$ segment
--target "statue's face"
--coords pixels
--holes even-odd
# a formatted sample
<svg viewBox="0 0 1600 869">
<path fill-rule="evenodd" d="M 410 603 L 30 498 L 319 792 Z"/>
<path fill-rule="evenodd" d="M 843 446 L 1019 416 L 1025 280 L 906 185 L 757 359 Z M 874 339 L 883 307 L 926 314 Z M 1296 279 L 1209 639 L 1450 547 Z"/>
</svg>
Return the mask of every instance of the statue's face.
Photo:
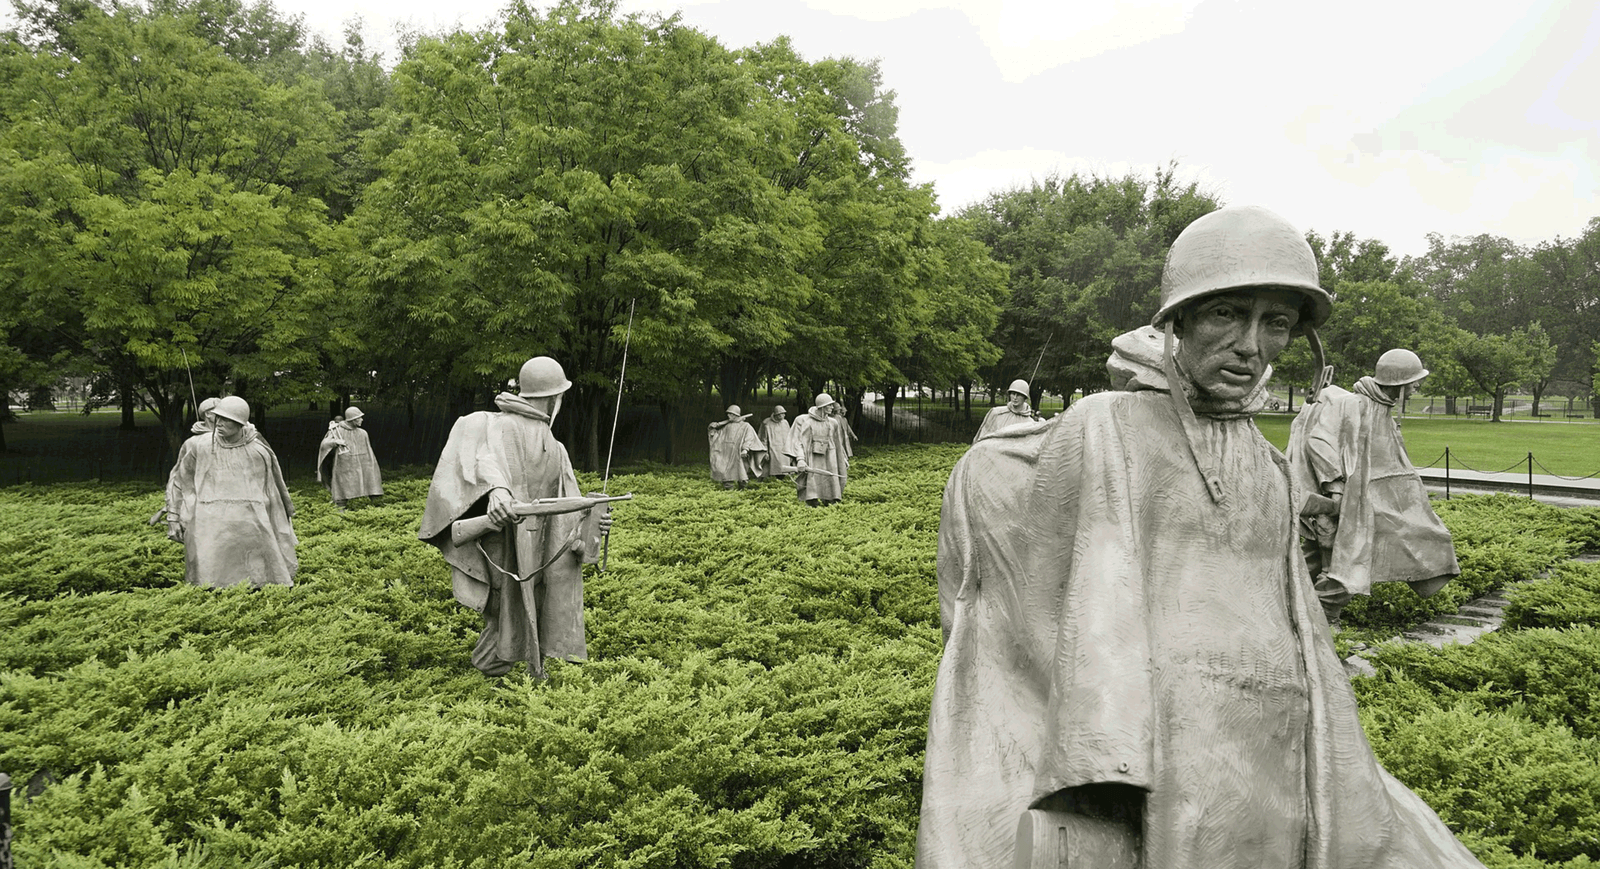
<svg viewBox="0 0 1600 869">
<path fill-rule="evenodd" d="M 1270 364 L 1287 345 L 1299 318 L 1300 294 L 1285 290 L 1246 290 L 1206 297 L 1184 310 L 1182 325 L 1182 341 L 1176 354 L 1184 369 L 1202 391 L 1217 399 L 1239 399 L 1249 394 Z"/>
<path fill-rule="evenodd" d="M 242 424 L 227 418 L 213 415 L 213 420 L 216 433 L 225 438 L 232 438 L 238 435 L 243 428 Z"/>
<path fill-rule="evenodd" d="M 349 421 L 353 426 L 360 427 L 363 423 L 364 417 L 358 417 Z"/>
<path fill-rule="evenodd" d="M 1027 405 L 1028 397 L 1020 393 L 1014 392 L 1009 393 L 1008 407 L 1014 412 L 1020 413 L 1024 411 Z"/>
</svg>

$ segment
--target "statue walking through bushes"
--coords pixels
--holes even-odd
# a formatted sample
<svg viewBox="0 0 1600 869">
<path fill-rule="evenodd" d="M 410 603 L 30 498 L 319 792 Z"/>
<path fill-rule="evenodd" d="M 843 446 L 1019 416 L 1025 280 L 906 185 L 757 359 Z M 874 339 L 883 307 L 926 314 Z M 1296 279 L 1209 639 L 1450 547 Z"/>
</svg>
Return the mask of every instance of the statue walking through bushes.
<svg viewBox="0 0 1600 869">
<path fill-rule="evenodd" d="M 848 484 L 848 474 L 850 462 L 854 455 L 852 441 L 859 440 L 849 424 L 845 405 L 840 402 L 835 402 L 828 407 L 830 425 L 833 432 L 835 451 L 838 461 L 839 485 L 841 497 Z"/>
<path fill-rule="evenodd" d="M 792 460 L 798 471 L 796 478 L 797 496 L 801 501 L 813 507 L 841 501 L 843 492 L 841 462 L 836 433 L 828 410 L 835 402 L 827 393 L 819 393 L 812 408 L 795 422 L 792 428 Z"/>
<path fill-rule="evenodd" d="M 1461 572 L 1450 534 L 1431 507 L 1425 487 L 1407 455 L 1398 424 L 1389 414 L 1429 372 L 1414 352 L 1396 348 L 1381 355 L 1373 376 L 1363 376 L 1350 391 L 1331 385 L 1320 390 L 1293 421 L 1287 453 L 1297 484 L 1306 495 L 1301 518 L 1302 549 L 1328 621 L 1335 624 L 1351 596 L 1370 594 L 1373 583 L 1406 582 L 1420 597 L 1430 597 Z"/>
<path fill-rule="evenodd" d="M 298 565 L 292 519 L 294 509 L 275 453 L 249 422 L 250 409 L 244 398 L 230 396 L 219 399 L 211 411 L 212 431 L 191 437 L 184 445 L 169 484 L 168 537 L 185 545 L 186 580 L 191 584 L 217 588 L 248 582 L 253 586 L 292 585 Z"/>
<path fill-rule="evenodd" d="M 1029 386 L 1026 380 L 1016 379 L 1008 387 L 1008 399 L 1007 404 L 992 408 L 987 414 L 974 438 L 974 442 L 988 435 L 1012 426 L 1038 421 L 1041 417 L 1030 407 Z"/>
<path fill-rule="evenodd" d="M 317 462 L 317 479 L 329 488 L 333 502 L 342 510 L 351 499 L 363 497 L 377 498 L 383 495 L 381 473 L 372 450 L 368 433 L 363 428 L 364 413 L 357 407 L 351 406 L 332 424 L 320 444 Z"/>
<path fill-rule="evenodd" d="M 725 489 L 735 488 L 744 489 L 750 477 L 758 473 L 762 460 L 761 455 L 767 448 L 747 421 L 752 414 L 743 414 L 738 405 L 730 405 L 726 411 L 726 419 L 708 424 L 711 478 Z"/>
<path fill-rule="evenodd" d="M 169 478 L 166 489 L 166 497 L 163 508 L 151 517 L 149 524 L 154 525 L 165 515 L 169 526 L 168 538 L 178 542 L 180 537 L 174 536 L 173 523 L 181 524 L 178 506 L 181 497 L 179 488 L 179 470 L 201 436 L 208 436 L 213 428 L 211 412 L 220 400 L 215 397 L 209 397 L 199 403 L 197 410 L 197 420 L 191 426 L 191 436 L 181 444 L 173 467 L 169 473 Z"/>
<path fill-rule="evenodd" d="M 791 426 L 786 417 L 786 410 L 782 405 L 778 405 L 763 423 L 760 432 L 760 437 L 766 448 L 766 462 L 762 469 L 763 479 L 769 479 L 786 476 L 794 473 L 796 469 L 792 462 L 794 451 Z"/>
<path fill-rule="evenodd" d="M 917 855 L 921 869 L 1058 866 L 1058 854 L 1077 853 L 1070 866 L 1199 869 L 1242 867 L 1361 869 L 1480 866 L 1427 805 L 1382 769 L 1365 739 L 1351 690 L 1298 550 L 1294 491 L 1285 459 L 1256 430 L 1252 417 L 1266 404 L 1271 362 L 1298 333 L 1312 338 L 1331 310 L 1312 252 L 1298 230 L 1264 208 L 1240 207 L 1211 212 L 1186 228 L 1169 250 L 1152 327 L 1117 338 L 1108 366 L 1118 390 L 1088 396 L 1044 425 L 1012 427 L 980 440 L 957 464 L 946 489 L 939 532 L 938 581 L 945 646 L 932 700 Z"/>
<path fill-rule="evenodd" d="M 502 676 L 522 661 L 533 675 L 544 678 L 543 658 L 582 661 L 587 659 L 583 609 L 583 563 L 600 545 L 591 527 L 602 537 L 612 523 L 605 506 L 588 521 L 599 500 L 582 496 L 566 450 L 550 430 L 570 383 L 557 360 L 542 356 L 528 360 L 519 371 L 519 394 L 502 393 L 494 398 L 499 412 L 477 412 L 457 419 L 433 474 L 418 537 L 438 548 L 450 567 L 455 600 L 483 615 L 484 628 L 472 654 L 472 664 L 487 676 Z"/>
</svg>

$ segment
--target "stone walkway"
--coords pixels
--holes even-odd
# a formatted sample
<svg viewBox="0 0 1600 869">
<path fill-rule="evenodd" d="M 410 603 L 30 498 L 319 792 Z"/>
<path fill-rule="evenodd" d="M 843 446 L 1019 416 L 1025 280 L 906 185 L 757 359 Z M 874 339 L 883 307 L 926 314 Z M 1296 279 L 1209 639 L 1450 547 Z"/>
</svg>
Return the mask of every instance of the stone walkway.
<svg viewBox="0 0 1600 869">
<path fill-rule="evenodd" d="M 1454 615 L 1442 615 L 1402 633 L 1387 643 L 1424 643 L 1439 648 L 1452 644 L 1467 644 L 1482 636 L 1498 629 L 1503 622 L 1503 613 L 1509 602 L 1507 592 L 1519 585 L 1532 580 L 1520 580 L 1463 604 Z M 1365 658 L 1363 649 L 1354 652 L 1345 662 L 1347 672 L 1353 675 L 1375 675 L 1375 669 Z M 1600 554 L 1584 553 L 1570 559 L 1577 562 L 1592 563 L 1600 562 Z M 1542 578 L 1546 573 L 1534 578 Z"/>
</svg>

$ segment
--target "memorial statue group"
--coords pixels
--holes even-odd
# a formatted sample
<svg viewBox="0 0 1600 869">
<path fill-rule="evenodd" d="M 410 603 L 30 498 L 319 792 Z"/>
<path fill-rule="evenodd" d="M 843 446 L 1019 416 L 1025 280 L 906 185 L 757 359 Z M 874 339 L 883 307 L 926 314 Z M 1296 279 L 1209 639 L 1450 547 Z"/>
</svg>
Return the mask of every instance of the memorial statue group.
<svg viewBox="0 0 1600 869">
<path fill-rule="evenodd" d="M 854 456 L 852 441 L 860 440 L 849 424 L 842 405 L 825 392 L 817 395 L 813 406 L 792 425 L 786 419 L 787 411 L 779 404 L 764 422 L 759 435 L 747 421 L 752 414 L 743 414 L 738 404 L 728 407 L 725 419 L 709 424 L 711 479 L 726 489 L 744 489 L 750 479 L 792 478 L 800 501 L 813 507 L 839 503 L 848 481 L 849 460 Z"/>
<path fill-rule="evenodd" d="M 1107 365 L 1115 390 L 1088 396 L 1046 422 L 1029 407 L 1029 384 L 1016 380 L 949 477 L 938 534 L 937 576 L 944 646 L 930 714 L 917 851 L 918 867 L 1278 867 L 1348 869 L 1481 866 L 1422 801 L 1380 767 L 1361 730 L 1354 697 L 1328 628 L 1349 600 L 1380 582 L 1405 582 L 1426 597 L 1459 572 L 1450 536 L 1433 512 L 1390 411 L 1428 372 L 1413 352 L 1393 349 L 1348 391 L 1328 384 L 1315 331 L 1333 312 L 1311 249 L 1297 229 L 1265 208 L 1227 207 L 1192 222 L 1170 248 L 1152 323 L 1114 339 Z M 485 619 L 472 661 L 487 676 L 506 674 L 520 661 L 541 676 L 543 657 L 584 660 L 583 573 L 611 524 L 604 498 L 581 495 L 566 451 L 549 430 L 570 384 L 556 360 L 538 356 L 521 368 L 518 393 L 497 396 L 498 412 L 473 413 L 456 421 L 435 471 L 418 533 L 450 564 L 455 598 Z M 168 536 L 185 544 L 188 581 L 205 586 L 291 584 L 296 565 L 290 503 L 274 454 L 250 424 L 243 399 L 208 400 L 168 484 Z M 737 405 L 709 427 L 712 479 L 728 489 L 755 479 L 793 478 L 800 501 L 817 507 L 842 498 L 853 435 L 826 393 L 791 425 L 779 406 L 757 432 Z M 1318 359 L 1319 383 L 1293 425 L 1287 457 L 1263 439 L 1252 418 L 1267 405 L 1272 360 L 1302 335 Z M 382 493 L 359 409 L 350 408 L 322 441 L 318 466 L 338 504 Z"/>
</svg>

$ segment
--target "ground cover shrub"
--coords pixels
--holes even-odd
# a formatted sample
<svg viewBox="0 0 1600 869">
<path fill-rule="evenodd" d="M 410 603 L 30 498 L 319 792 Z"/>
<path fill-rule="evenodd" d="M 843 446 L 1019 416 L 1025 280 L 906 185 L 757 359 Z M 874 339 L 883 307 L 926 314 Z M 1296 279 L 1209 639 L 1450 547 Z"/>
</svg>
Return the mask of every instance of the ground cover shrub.
<svg viewBox="0 0 1600 869">
<path fill-rule="evenodd" d="M 1377 584 L 1370 596 L 1357 598 L 1344 610 L 1344 622 L 1368 642 L 1385 639 L 1441 614 L 1454 613 L 1462 604 L 1489 592 L 1530 579 L 1590 546 L 1600 522 L 1600 508 L 1564 509 L 1509 495 L 1459 497 L 1448 501 L 1434 500 L 1432 505 L 1452 535 L 1462 573 L 1432 597 L 1423 600 L 1402 583 Z"/>
<path fill-rule="evenodd" d="M 95 502 L 100 526 L 122 530 L 92 549 L 60 537 L 41 556 L 64 569 L 107 569 L 144 551 L 175 553 L 136 584 L 81 589 L 30 573 L 27 592 L 0 595 L 0 767 L 23 781 L 45 771 L 57 782 L 17 807 L 19 864 L 73 866 L 902 867 L 911 865 L 928 709 L 940 647 L 934 560 L 941 490 L 964 446 L 866 449 L 853 465 L 845 504 L 808 509 L 780 482 L 729 493 L 712 486 L 704 469 L 634 467 L 607 486 L 637 498 L 618 507 L 607 572 L 587 578 L 588 664 L 555 665 L 542 685 L 521 673 L 486 681 L 468 663 L 480 619 L 451 600 L 447 567 L 415 534 L 428 479 L 396 473 L 383 503 L 338 514 L 314 484 L 293 485 L 302 568 L 295 587 L 213 592 L 182 585 L 181 550 L 142 522 L 160 502 L 154 487 L 41 487 L 0 490 L 0 513 Z M 1593 750 L 1578 640 L 1541 671 L 1523 661 L 1521 683 L 1487 676 L 1540 646 L 1516 646 L 1507 659 L 1449 664 L 1401 655 L 1380 667 L 1394 679 L 1357 682 L 1374 747 L 1496 866 L 1579 866 L 1596 827 L 1574 802 L 1592 792 L 1580 769 Z M 1448 735 L 1451 747 L 1500 745 L 1519 789 L 1480 799 L 1482 758 L 1430 755 L 1419 726 Z M 1496 509 L 1462 508 L 1485 527 L 1462 529 L 1470 545 L 1499 545 L 1506 537 L 1490 528 Z M 1545 796 L 1535 785 L 1547 781 L 1577 796 Z M 1543 815 L 1511 798 L 1550 803 Z M 1575 854 L 1568 863 L 1542 861 L 1544 855 Z"/>
<path fill-rule="evenodd" d="M 414 538 L 427 478 L 393 475 L 384 502 L 338 514 L 314 484 L 293 485 L 301 567 L 295 588 L 204 590 L 183 585 L 181 549 L 142 522 L 161 502 L 154 487 L 27 487 L 0 491 L 0 511 L 57 511 L 95 496 L 100 523 L 120 530 L 98 547 L 73 546 L 66 532 L 39 549 L 53 567 L 7 576 L 11 592 L 0 597 L 0 766 L 25 780 L 44 771 L 58 781 L 19 809 L 18 856 L 31 865 L 195 865 L 615 866 L 909 866 L 920 792 L 921 755 L 939 640 L 933 556 L 940 493 L 958 450 L 864 454 L 852 469 L 850 501 L 822 511 L 804 507 L 785 483 L 723 493 L 700 470 L 660 469 L 612 478 L 610 492 L 635 491 L 637 500 L 620 507 L 606 573 L 589 579 L 590 663 L 553 667 L 550 682 L 535 685 L 523 674 L 487 681 L 467 661 L 480 620 L 450 600 L 448 570 L 432 549 Z M 141 574 L 141 584 L 115 581 L 114 567 L 147 551 L 172 554 Z M 110 583 L 95 588 L 58 581 L 71 570 L 105 570 Z"/>
<path fill-rule="evenodd" d="M 1555 566 L 1546 577 L 1539 578 L 1516 589 L 1505 612 L 1505 625 L 1510 628 L 1600 626 L 1600 566 L 1593 563 L 1567 562 Z"/>
<path fill-rule="evenodd" d="M 1466 646 L 1384 645 L 1372 653 L 1377 676 L 1353 680 L 1367 736 L 1384 767 L 1424 798 L 1490 867 L 1587 866 L 1600 857 L 1600 701 L 1600 630 L 1584 628 L 1566 631 L 1544 629 L 1490 634 Z"/>
</svg>

